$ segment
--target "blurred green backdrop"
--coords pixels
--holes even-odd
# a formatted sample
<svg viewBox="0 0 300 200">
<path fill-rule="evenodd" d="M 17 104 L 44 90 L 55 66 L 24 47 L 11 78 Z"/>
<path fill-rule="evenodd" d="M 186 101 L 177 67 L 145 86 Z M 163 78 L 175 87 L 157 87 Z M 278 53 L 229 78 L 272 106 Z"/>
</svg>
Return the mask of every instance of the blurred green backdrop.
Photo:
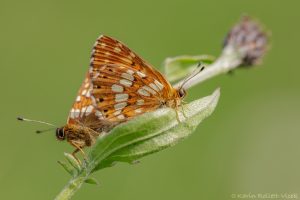
<svg viewBox="0 0 300 200">
<path fill-rule="evenodd" d="M 282 193 L 300 193 L 300 113 L 299 44 L 300 26 L 299 1 L 246 1 L 198 1 L 194 0 L 178 1 L 85 1 L 80 3 L 73 1 L 12 1 L 2 0 L 0 8 L 0 40 L 1 108 L 1 132 L 0 199 L 53 199 L 66 183 L 70 177 L 55 161 L 63 159 L 63 152 L 69 152 L 73 149 L 66 143 L 59 143 L 55 138 L 53 132 L 42 135 L 35 135 L 34 130 L 46 127 L 18 122 L 14 118 L 19 115 L 52 122 L 61 126 L 65 123 L 68 113 L 88 66 L 91 47 L 99 34 L 106 34 L 119 39 L 159 69 L 165 57 L 186 54 L 207 54 L 218 55 L 224 35 L 243 13 L 247 13 L 259 19 L 272 33 L 272 47 L 265 58 L 262 65 L 252 70 L 239 70 L 232 76 L 220 76 L 189 90 L 188 101 L 210 94 L 219 85 L 222 93 L 219 105 L 211 117 L 205 120 L 193 135 L 176 146 L 145 158 L 137 165 L 120 164 L 97 173 L 96 178 L 101 181 L 101 187 L 86 185 L 75 195 L 73 199 L 146 199 L 231 199 L 231 194 Z"/>
</svg>

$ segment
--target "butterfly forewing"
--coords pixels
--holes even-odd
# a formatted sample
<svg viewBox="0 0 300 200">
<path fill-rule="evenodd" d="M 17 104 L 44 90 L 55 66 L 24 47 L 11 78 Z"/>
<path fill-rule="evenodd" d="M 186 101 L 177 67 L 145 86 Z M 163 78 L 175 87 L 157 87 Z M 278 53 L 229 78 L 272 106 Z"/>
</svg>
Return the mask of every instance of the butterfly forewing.
<svg viewBox="0 0 300 200">
<path fill-rule="evenodd" d="M 89 74 L 87 74 L 79 90 L 75 101 L 69 114 L 68 121 L 68 123 L 84 123 L 85 119 L 86 119 L 91 115 L 95 115 L 96 110 L 93 101 L 91 97 L 92 91 L 92 86 Z"/>
<path fill-rule="evenodd" d="M 116 40 L 106 36 L 101 36 L 97 39 L 92 52 L 89 72 L 83 84 L 80 89 L 75 103 L 74 104 L 69 117 L 69 122 L 82 121 L 86 117 L 90 118 L 93 117 L 99 121 L 104 121 L 114 123 L 118 123 L 132 118 L 140 114 L 157 109 L 169 99 L 174 97 L 175 91 L 166 79 L 157 71 L 122 43 Z M 81 111 L 77 114 L 72 114 L 72 111 Z"/>
</svg>

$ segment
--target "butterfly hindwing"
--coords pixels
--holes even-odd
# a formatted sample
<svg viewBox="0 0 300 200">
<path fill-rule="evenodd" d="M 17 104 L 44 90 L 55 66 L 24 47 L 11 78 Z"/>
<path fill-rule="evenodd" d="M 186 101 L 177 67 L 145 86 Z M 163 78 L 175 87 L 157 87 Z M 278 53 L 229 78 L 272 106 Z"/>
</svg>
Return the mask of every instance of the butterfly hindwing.
<svg viewBox="0 0 300 200">
<path fill-rule="evenodd" d="M 142 78 L 137 75 L 133 69 L 128 69 L 121 66 L 117 67 L 113 65 L 108 64 L 100 67 L 95 73 L 99 70 L 100 72 L 97 77 L 92 78 L 93 88 L 92 93 L 92 97 L 96 103 L 97 109 L 101 111 L 106 119 L 113 120 L 125 120 L 143 112 L 143 109 L 150 106 L 151 110 L 156 108 L 160 103 L 160 88 L 156 84 L 154 89 L 146 85 L 148 84 L 153 85 L 150 82 L 152 78 Z"/>
</svg>

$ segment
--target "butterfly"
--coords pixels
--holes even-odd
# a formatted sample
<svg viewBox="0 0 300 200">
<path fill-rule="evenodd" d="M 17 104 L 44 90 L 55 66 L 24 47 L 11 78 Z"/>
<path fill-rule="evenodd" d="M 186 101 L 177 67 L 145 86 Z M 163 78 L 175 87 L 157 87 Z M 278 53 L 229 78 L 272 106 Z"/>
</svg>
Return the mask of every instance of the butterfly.
<svg viewBox="0 0 300 200">
<path fill-rule="evenodd" d="M 169 107 L 177 109 L 181 105 L 182 99 L 186 96 L 186 91 L 181 87 L 178 89 L 173 88 L 163 75 L 126 46 L 126 45 L 117 40 L 107 36 L 101 35 L 96 41 L 92 50 L 89 69 L 79 90 L 68 117 L 66 125 L 56 129 L 56 136 L 59 141 L 67 140 L 75 149 L 72 154 L 77 159 L 75 154 L 80 151 L 85 155 L 83 148 L 94 144 L 99 135 L 107 133 L 114 127 L 119 124 L 127 121 L 146 112 L 150 112 L 162 107 Z M 33 121 L 50 125 L 49 123 L 21 118 L 17 119 L 27 121 Z"/>
</svg>

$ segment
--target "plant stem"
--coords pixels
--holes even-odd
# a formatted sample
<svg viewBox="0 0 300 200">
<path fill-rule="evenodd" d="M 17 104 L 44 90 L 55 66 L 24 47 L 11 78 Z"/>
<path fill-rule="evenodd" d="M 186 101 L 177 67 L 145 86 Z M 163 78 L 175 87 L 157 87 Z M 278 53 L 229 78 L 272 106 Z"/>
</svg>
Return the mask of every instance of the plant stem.
<svg viewBox="0 0 300 200">
<path fill-rule="evenodd" d="M 184 89 L 186 90 L 206 80 L 221 74 L 224 74 L 240 66 L 242 62 L 242 59 L 243 55 L 242 55 L 231 46 L 227 46 L 229 47 L 224 48 L 222 53 L 221 55 L 215 62 L 208 66 L 202 71 L 188 81 L 188 82 L 184 83 L 183 88 Z M 183 85 L 184 80 L 183 80 L 174 85 L 175 88 L 179 88 Z"/>
<path fill-rule="evenodd" d="M 87 172 L 84 168 L 78 175 L 72 178 L 69 182 L 63 189 L 56 197 L 55 200 L 66 200 L 71 199 L 71 198 L 74 194 L 81 186 L 88 177 L 90 173 L 87 173 Z"/>
</svg>

